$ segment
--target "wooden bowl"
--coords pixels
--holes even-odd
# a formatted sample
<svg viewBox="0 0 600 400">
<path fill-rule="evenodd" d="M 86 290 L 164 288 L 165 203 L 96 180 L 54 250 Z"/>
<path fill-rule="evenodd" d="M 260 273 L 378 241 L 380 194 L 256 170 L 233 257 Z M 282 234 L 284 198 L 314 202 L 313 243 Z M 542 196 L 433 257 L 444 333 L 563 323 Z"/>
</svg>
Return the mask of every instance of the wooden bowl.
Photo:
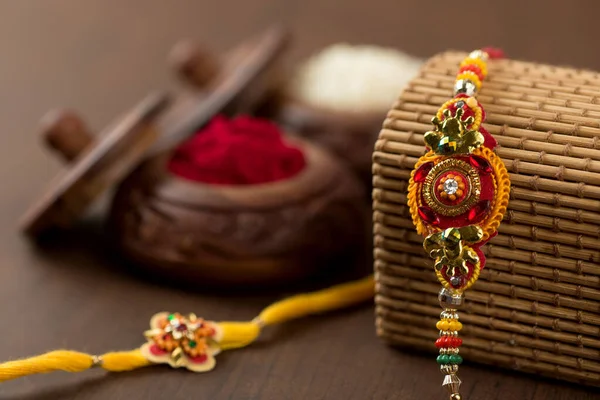
<svg viewBox="0 0 600 400">
<path fill-rule="evenodd" d="M 118 188 L 110 216 L 110 232 L 119 248 L 138 264 L 177 279 L 184 279 L 199 284 L 255 285 L 289 282 L 327 268 L 337 258 L 363 246 L 364 236 L 363 188 L 354 176 L 337 160 L 319 148 L 305 141 L 297 141 L 297 145 L 304 151 L 307 161 L 305 169 L 297 175 L 287 180 L 260 185 L 236 186 L 204 184 L 180 178 L 168 172 L 165 166 L 171 152 L 151 159 L 137 168 Z"/>
</svg>

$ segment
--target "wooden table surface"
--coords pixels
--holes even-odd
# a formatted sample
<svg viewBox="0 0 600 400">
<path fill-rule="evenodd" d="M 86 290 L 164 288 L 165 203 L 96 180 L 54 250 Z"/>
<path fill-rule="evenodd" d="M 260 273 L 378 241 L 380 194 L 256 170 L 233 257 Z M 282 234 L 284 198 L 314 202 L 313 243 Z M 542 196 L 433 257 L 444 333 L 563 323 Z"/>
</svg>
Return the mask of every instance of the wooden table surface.
<svg viewBox="0 0 600 400">
<path fill-rule="evenodd" d="M 295 61 L 330 43 L 342 41 L 396 46 L 423 58 L 447 48 L 469 49 L 488 44 L 503 46 L 511 57 L 600 69 L 596 48 L 598 1 L 505 1 L 447 2 L 384 0 L 244 0 L 196 1 L 174 0 L 46 0 L 0 2 L 0 48 L 4 52 L 0 62 L 0 173 L 3 191 L 0 200 L 0 312 L 2 320 L 0 359 L 5 360 L 58 348 L 70 348 L 96 353 L 139 346 L 150 315 L 161 310 L 193 311 L 210 319 L 246 319 L 252 317 L 265 305 L 288 291 L 257 296 L 223 295 L 184 291 L 123 272 L 125 261 L 109 251 L 95 226 L 84 226 L 57 238 L 46 249 L 34 249 L 15 229 L 17 218 L 59 168 L 59 163 L 44 151 L 35 133 L 38 119 L 48 108 L 67 105 L 82 111 L 94 129 L 100 127 L 152 89 L 173 87 L 177 84 L 164 60 L 169 48 L 180 37 L 198 38 L 216 51 L 222 51 L 274 21 L 287 23 L 297 37 L 288 60 Z M 445 398 L 434 357 L 386 348 L 374 335 L 372 306 L 368 305 L 352 310 L 296 322 L 271 330 L 256 346 L 219 356 L 217 370 L 204 375 L 155 367 L 128 373 L 108 374 L 98 370 L 77 374 L 60 373 L 27 378 L 0 385 L 0 399 L 269 399 L 424 400 Z M 465 399 L 600 399 L 598 391 L 468 363 L 461 369 Z"/>
</svg>

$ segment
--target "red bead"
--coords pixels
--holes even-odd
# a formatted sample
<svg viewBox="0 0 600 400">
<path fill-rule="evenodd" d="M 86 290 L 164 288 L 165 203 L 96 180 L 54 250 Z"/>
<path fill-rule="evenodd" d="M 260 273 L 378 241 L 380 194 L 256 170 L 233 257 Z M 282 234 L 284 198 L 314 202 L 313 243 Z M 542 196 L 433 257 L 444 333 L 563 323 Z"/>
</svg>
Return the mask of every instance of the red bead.
<svg viewBox="0 0 600 400">
<path fill-rule="evenodd" d="M 445 337 L 441 337 L 436 340 L 435 345 L 438 348 L 443 348 L 444 346 L 444 341 Z"/>
<path fill-rule="evenodd" d="M 431 208 L 424 206 L 418 208 L 418 213 L 420 217 L 422 220 L 430 225 L 437 226 L 440 222 L 439 218 Z"/>
<path fill-rule="evenodd" d="M 484 158 L 480 156 L 475 155 L 471 155 L 469 159 L 470 164 L 474 167 L 478 169 L 482 174 L 483 175 L 488 175 L 492 172 L 492 168 L 488 161 Z"/>
<path fill-rule="evenodd" d="M 490 207 L 491 203 L 489 200 L 482 200 L 474 207 L 468 212 L 468 216 L 467 217 L 469 222 L 472 223 L 481 219 L 488 211 Z"/>
<path fill-rule="evenodd" d="M 453 343 L 453 347 L 459 347 L 461 346 L 463 342 L 461 338 L 455 337 Z"/>
<path fill-rule="evenodd" d="M 414 177 L 414 181 L 417 182 L 424 182 L 431 169 L 433 168 L 434 164 L 433 162 L 428 162 L 423 164 L 419 167 L 415 173 Z"/>
<path fill-rule="evenodd" d="M 459 74 L 467 71 L 472 72 L 477 75 L 481 82 L 482 81 L 484 80 L 484 77 L 479 66 L 472 64 L 462 66 L 459 70 Z"/>
</svg>

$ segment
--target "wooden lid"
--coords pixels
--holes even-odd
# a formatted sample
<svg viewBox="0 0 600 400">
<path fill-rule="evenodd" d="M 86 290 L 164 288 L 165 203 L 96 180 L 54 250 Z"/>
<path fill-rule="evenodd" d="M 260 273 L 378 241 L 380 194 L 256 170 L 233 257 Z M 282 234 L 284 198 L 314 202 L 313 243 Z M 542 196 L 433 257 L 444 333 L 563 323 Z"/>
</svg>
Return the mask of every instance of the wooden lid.
<svg viewBox="0 0 600 400">
<path fill-rule="evenodd" d="M 68 112 L 50 114 L 42 120 L 43 133 L 49 146 L 58 151 L 65 160 L 72 163 L 50 183 L 48 190 L 30 207 L 20 221 L 20 229 L 29 236 L 34 238 L 53 227 L 67 227 L 79 219 L 93 201 L 106 190 L 119 182 L 138 165 L 143 158 L 174 146 L 210 120 L 215 114 L 234 109 L 242 111 L 256 101 L 268 89 L 263 78 L 281 54 L 285 46 L 287 36 L 283 30 L 277 27 L 268 30 L 257 38 L 248 41 L 237 47 L 226 57 L 217 72 L 202 67 L 217 65 L 206 59 L 205 54 L 188 50 L 194 48 L 188 46 L 184 59 L 185 73 L 204 77 L 203 90 L 183 92 L 170 102 L 165 94 L 154 94 L 147 97 L 121 118 L 109 126 L 94 139 L 86 131 L 84 124 L 75 114 Z"/>
</svg>

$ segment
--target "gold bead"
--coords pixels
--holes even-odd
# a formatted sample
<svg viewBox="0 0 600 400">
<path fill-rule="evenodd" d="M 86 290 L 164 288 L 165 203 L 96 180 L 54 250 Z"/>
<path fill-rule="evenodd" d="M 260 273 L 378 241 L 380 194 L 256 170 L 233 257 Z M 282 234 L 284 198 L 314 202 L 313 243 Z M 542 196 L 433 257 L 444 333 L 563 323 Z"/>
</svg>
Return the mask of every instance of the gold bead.
<svg viewBox="0 0 600 400">
<path fill-rule="evenodd" d="M 462 400 L 462 396 L 458 393 L 455 393 L 451 395 L 450 400 Z"/>
</svg>

